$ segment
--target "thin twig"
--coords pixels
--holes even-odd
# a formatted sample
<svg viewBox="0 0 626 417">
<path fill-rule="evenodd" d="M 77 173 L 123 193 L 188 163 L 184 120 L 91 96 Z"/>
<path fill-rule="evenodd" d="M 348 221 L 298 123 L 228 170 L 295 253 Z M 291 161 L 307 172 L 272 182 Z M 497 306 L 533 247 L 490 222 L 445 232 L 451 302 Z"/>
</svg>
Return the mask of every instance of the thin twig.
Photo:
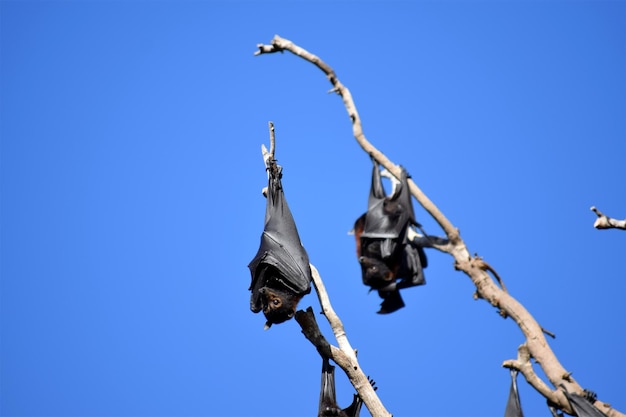
<svg viewBox="0 0 626 417">
<path fill-rule="evenodd" d="M 275 151 L 275 132 L 274 125 L 272 121 L 269 121 L 268 123 L 270 138 L 270 148 L 269 153 L 272 159 L 274 159 Z"/>
</svg>

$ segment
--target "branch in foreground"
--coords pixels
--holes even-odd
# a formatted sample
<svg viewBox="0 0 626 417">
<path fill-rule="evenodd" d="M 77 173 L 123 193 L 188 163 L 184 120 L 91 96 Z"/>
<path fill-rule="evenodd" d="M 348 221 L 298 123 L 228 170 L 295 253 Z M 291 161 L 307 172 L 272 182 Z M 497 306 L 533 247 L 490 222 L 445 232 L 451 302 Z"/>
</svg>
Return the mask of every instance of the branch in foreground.
<svg viewBox="0 0 626 417">
<path fill-rule="evenodd" d="M 316 348 L 322 357 L 331 358 L 336 364 L 342 368 L 357 391 L 359 396 L 366 405 L 372 416 L 376 417 L 378 416 L 391 417 L 391 415 L 383 406 L 375 392 L 376 388 L 375 389 L 357 365 L 355 366 L 351 358 L 340 349 L 330 344 L 321 333 L 313 312 L 312 308 L 308 307 L 306 311 L 299 310 L 296 314 L 295 319 L 302 328 L 302 332 L 305 336 Z M 368 387 L 363 385 L 363 377 L 365 377 Z"/>
<path fill-rule="evenodd" d="M 622 220 L 618 220 L 613 218 L 608 217 L 601 212 L 594 206 L 589 209 L 595 212 L 598 217 L 595 222 L 593 226 L 597 229 L 608 229 L 613 228 L 617 229 L 626 230 L 626 219 Z"/>
<path fill-rule="evenodd" d="M 455 260 L 455 268 L 466 273 L 476 286 L 478 295 L 500 310 L 505 315 L 512 318 L 521 329 L 525 337 L 529 356 L 535 358 L 554 387 L 564 386 L 568 392 L 582 393 L 583 389 L 571 376 L 559 362 L 544 336 L 542 329 L 533 317 L 517 300 L 497 286 L 489 274 L 470 254 L 457 229 L 427 196 L 410 179 L 409 183 L 412 195 L 443 229 L 449 241 L 449 246 L 444 248 Z M 375 159 L 395 176 L 399 179 L 401 169 L 373 146 L 365 137 L 359 115 L 349 90 L 340 82 L 332 68 L 316 56 L 288 40 L 276 35 L 272 40 L 270 45 L 259 44 L 255 56 L 267 53 L 288 51 L 312 63 L 325 73 L 333 88 L 341 97 L 352 123 L 353 135 L 363 150 Z M 557 389 L 550 391 L 550 397 L 556 396 L 555 405 L 571 414 L 573 410 L 564 395 Z M 610 417 L 626 416 L 597 400 L 596 406 Z M 538 378 L 527 381 L 543 396 L 547 386 Z"/>
<path fill-rule="evenodd" d="M 339 345 L 339 349 L 329 344 L 321 334 L 313 313 L 310 307 L 305 312 L 298 312 L 296 318 L 308 340 L 322 353 L 329 357 L 343 370 L 356 390 L 373 417 L 392 417 L 383 405 L 367 377 L 360 367 L 355 353 L 348 340 L 342 323 L 332 307 L 331 303 L 322 280 L 316 268 L 310 264 L 314 286 L 324 315 L 328 321 Z"/>
</svg>

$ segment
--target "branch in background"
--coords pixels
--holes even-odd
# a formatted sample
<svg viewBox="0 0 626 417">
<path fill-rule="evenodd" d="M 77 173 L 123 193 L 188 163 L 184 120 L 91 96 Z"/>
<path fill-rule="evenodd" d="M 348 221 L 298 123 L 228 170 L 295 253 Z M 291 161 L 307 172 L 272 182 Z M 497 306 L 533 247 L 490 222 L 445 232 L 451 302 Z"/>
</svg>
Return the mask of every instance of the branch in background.
<svg viewBox="0 0 626 417">
<path fill-rule="evenodd" d="M 476 286 L 478 295 L 500 310 L 502 315 L 512 318 L 521 329 L 526 339 L 525 344 L 529 358 L 533 357 L 540 366 L 554 387 L 564 386 L 568 392 L 583 393 L 583 389 L 571 376 L 571 372 L 566 371 L 555 356 L 543 334 L 542 328 L 525 308 L 509 294 L 498 287 L 481 263 L 471 256 L 457 229 L 440 211 L 412 180 L 408 181 L 413 196 L 441 227 L 447 236 L 448 244 L 438 247 L 455 258 L 455 268 L 466 273 Z M 352 123 L 353 135 L 364 151 L 395 176 L 399 179 L 401 169 L 367 141 L 362 129 L 360 118 L 350 92 L 338 79 L 333 69 L 319 58 L 288 40 L 275 35 L 270 45 L 259 44 L 255 56 L 268 53 L 288 51 L 310 62 L 322 70 L 333 87 L 331 91 L 340 95 Z M 567 412 L 573 412 L 569 403 L 562 395 L 556 394 L 558 390 L 546 390 L 547 386 L 539 377 L 527 380 L 540 394 L 556 398 L 555 405 Z M 604 403 L 597 401 L 595 406 L 610 417 L 625 416 Z"/>
<path fill-rule="evenodd" d="M 626 219 L 622 220 L 618 220 L 613 218 L 608 217 L 601 212 L 594 206 L 589 209 L 595 212 L 598 217 L 595 222 L 593 226 L 597 229 L 608 229 L 613 228 L 617 229 L 626 230 Z"/>
<path fill-rule="evenodd" d="M 255 52 L 255 55 L 261 55 L 266 53 L 281 52 L 286 50 L 312 63 L 325 73 L 327 78 L 334 87 L 330 91 L 335 92 L 341 96 L 345 107 L 352 122 L 353 133 L 357 141 L 366 152 L 374 158 L 398 179 L 401 171 L 400 167 L 392 163 L 383 153 L 379 151 L 367 141 L 363 132 L 360 118 L 349 89 L 340 82 L 332 68 L 315 55 L 296 45 L 292 42 L 277 35 L 276 34 L 269 45 L 257 44 L 259 50 Z M 410 178 L 409 183 L 411 192 L 418 200 L 422 205 L 440 225 L 450 240 L 458 244 L 458 231 L 416 185 Z"/>
</svg>

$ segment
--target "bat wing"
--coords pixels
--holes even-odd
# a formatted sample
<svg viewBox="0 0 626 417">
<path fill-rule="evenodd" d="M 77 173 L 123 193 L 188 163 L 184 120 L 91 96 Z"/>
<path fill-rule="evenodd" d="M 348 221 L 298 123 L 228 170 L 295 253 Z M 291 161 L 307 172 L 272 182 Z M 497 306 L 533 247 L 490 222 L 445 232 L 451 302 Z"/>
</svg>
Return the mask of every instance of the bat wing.
<svg viewBox="0 0 626 417">
<path fill-rule="evenodd" d="M 575 393 L 569 393 L 564 390 L 564 393 L 568 399 L 578 417 L 606 417 L 606 415 L 599 410 L 590 402 L 583 396 L 579 395 Z"/>
<path fill-rule="evenodd" d="M 414 211 L 411 194 L 408 182 L 408 176 L 407 172 L 405 168 L 401 167 L 401 175 L 399 193 L 398 197 L 397 197 L 400 204 L 404 209 L 405 212 L 407 213 L 408 221 L 413 224 L 417 224 L 415 218 Z"/>
<path fill-rule="evenodd" d="M 346 408 L 342 410 L 346 417 L 359 417 L 363 402 L 360 397 L 356 394 L 354 394 L 353 397 L 353 402 Z"/>
<path fill-rule="evenodd" d="M 323 357 L 322 375 L 320 397 L 318 413 L 318 417 L 328 417 L 332 416 L 339 417 L 359 417 L 363 402 L 358 395 L 354 395 L 352 403 L 346 409 L 341 409 L 337 403 L 336 398 L 335 377 L 334 375 L 335 367 L 331 365 L 329 360 L 327 357 Z"/>
<path fill-rule="evenodd" d="M 378 290 L 379 295 L 383 300 L 379 309 L 378 314 L 388 314 L 396 311 L 405 306 L 405 305 L 398 289 L 389 290 Z"/>
<path fill-rule="evenodd" d="M 255 301 L 259 298 L 258 290 L 265 285 L 270 275 L 277 280 L 277 284 L 296 294 L 303 294 L 310 291 L 311 274 L 308 256 L 302 244 L 292 215 L 283 192 L 280 170 L 270 170 L 270 176 L 269 180 L 264 232 L 262 233 L 260 247 L 257 253 L 249 265 L 252 281 L 250 288 L 253 292 L 252 297 L 252 305 L 257 305 Z M 268 270 L 272 268 L 279 273 L 267 274 Z"/>
<path fill-rule="evenodd" d="M 400 183 L 391 196 L 386 196 L 382 185 L 382 181 L 378 165 L 375 160 L 372 175 L 372 183 L 368 203 L 368 211 L 367 211 L 362 236 L 366 238 L 384 238 L 397 239 L 403 236 L 409 224 L 415 223 L 415 220 L 410 191 L 408 187 L 408 175 L 403 167 L 400 182 Z"/>
<path fill-rule="evenodd" d="M 504 417 L 524 417 L 522 410 L 518 391 L 516 381 L 518 370 L 510 369 L 512 379 L 508 398 L 506 406 Z"/>
<path fill-rule="evenodd" d="M 423 248 L 408 243 L 403 246 L 402 261 L 402 267 L 397 276 L 402 279 L 397 286 L 398 289 L 421 285 L 426 283 L 423 270 L 426 266 L 426 257 Z"/>
<path fill-rule="evenodd" d="M 336 399 L 336 394 L 334 373 L 335 367 L 331 365 L 327 357 L 323 357 L 323 361 L 320 396 L 318 413 L 318 417 L 333 416 L 340 416 L 341 410 L 337 404 Z"/>
<path fill-rule="evenodd" d="M 372 177 L 369 197 L 368 200 L 368 210 L 370 209 L 380 201 L 386 199 L 386 194 L 382 182 L 381 174 L 379 166 L 376 160 L 372 159 L 373 164 L 372 173 Z"/>
<path fill-rule="evenodd" d="M 356 244 L 356 248 L 357 258 L 360 258 L 362 254 L 361 241 L 361 236 L 364 230 L 365 219 L 367 214 L 365 213 L 359 217 L 356 221 L 352 230 L 355 238 Z"/>
</svg>

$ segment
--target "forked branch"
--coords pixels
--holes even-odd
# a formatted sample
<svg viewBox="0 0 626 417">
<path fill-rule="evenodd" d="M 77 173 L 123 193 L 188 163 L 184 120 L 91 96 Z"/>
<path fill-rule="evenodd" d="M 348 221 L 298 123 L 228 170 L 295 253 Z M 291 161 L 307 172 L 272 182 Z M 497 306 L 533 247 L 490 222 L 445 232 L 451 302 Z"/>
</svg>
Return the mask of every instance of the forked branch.
<svg viewBox="0 0 626 417">
<path fill-rule="evenodd" d="M 583 393 L 583 389 L 560 363 L 553 352 L 543 334 L 542 328 L 528 311 L 513 297 L 497 285 L 484 267 L 484 261 L 471 256 L 457 229 L 427 196 L 417 186 L 412 179 L 408 181 L 412 195 L 442 228 L 449 242 L 441 248 L 455 259 L 455 268 L 466 273 L 477 288 L 477 295 L 499 309 L 504 316 L 512 318 L 521 329 L 526 339 L 524 346 L 528 353 L 539 364 L 554 387 L 564 387 L 568 392 Z M 342 99 L 351 121 L 353 134 L 362 149 L 396 177 L 400 178 L 400 167 L 393 163 L 367 140 L 363 132 L 360 118 L 349 89 L 342 84 L 332 68 L 318 57 L 288 40 L 276 35 L 269 45 L 259 44 L 255 56 L 268 53 L 288 51 L 310 62 L 322 70 L 333 87 L 331 91 L 336 92 Z M 530 368 L 525 365 L 519 368 L 532 386 L 557 406 L 569 414 L 574 412 L 560 389 L 551 390 L 540 378 L 531 377 Z M 596 401 L 594 405 L 610 417 L 625 416 L 601 401 Z M 505 362 L 513 368 L 518 362 Z"/>
</svg>

